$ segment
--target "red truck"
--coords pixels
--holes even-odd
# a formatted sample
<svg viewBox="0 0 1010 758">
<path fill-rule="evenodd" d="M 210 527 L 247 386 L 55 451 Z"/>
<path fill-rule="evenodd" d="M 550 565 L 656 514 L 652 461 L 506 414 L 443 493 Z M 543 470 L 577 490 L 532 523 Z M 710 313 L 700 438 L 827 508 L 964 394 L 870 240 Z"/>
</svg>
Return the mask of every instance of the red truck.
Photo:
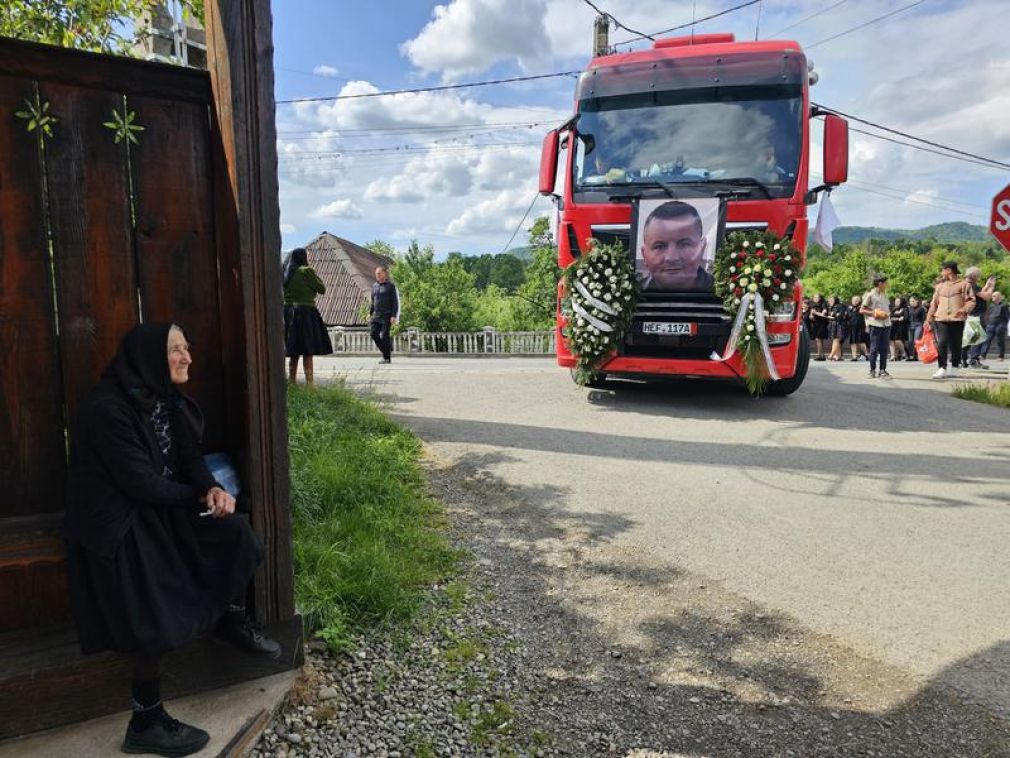
<svg viewBox="0 0 1010 758">
<path fill-rule="evenodd" d="M 623 245 L 642 271 L 642 227 L 636 224 L 639 206 L 654 207 L 656 199 L 694 203 L 719 201 L 718 236 L 734 230 L 766 230 L 790 239 L 803 256 L 808 233 L 807 207 L 815 202 L 819 192 L 847 181 L 848 125 L 842 117 L 821 113 L 811 105 L 809 87 L 817 79 L 798 43 L 791 41 L 736 41 L 731 33 L 660 39 L 649 49 L 594 57 L 576 86 L 574 117 L 544 138 L 539 179 L 540 193 L 554 196 L 558 207 L 557 241 L 560 266 L 565 267 L 587 251 L 590 239 Z M 658 276 L 641 288 L 632 325 L 615 355 L 599 366 L 599 382 L 609 376 L 640 379 L 675 376 L 733 380 L 744 372 L 738 355 L 725 362 L 711 360 L 712 353 L 722 355 L 731 330 L 730 318 L 715 293 L 710 272 L 715 244 L 711 244 L 693 287 L 677 286 L 677 279 Z M 797 390 L 806 374 L 811 351 L 800 313 L 801 286 L 771 311 L 767 336 L 779 379 L 768 386 L 766 394 L 785 395 Z M 808 185 L 811 120 L 823 115 L 823 183 L 811 189 Z M 557 316 L 557 359 L 560 366 L 572 368 L 576 361 L 561 335 L 564 320 L 559 306 Z"/>
</svg>

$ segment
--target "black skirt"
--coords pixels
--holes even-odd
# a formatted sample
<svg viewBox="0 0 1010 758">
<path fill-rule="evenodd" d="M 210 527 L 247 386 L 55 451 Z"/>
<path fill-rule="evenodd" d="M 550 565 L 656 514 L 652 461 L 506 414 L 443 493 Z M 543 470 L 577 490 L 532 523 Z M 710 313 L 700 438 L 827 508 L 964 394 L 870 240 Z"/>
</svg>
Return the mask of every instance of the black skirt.
<svg viewBox="0 0 1010 758">
<path fill-rule="evenodd" d="M 827 322 L 826 319 L 820 318 L 812 318 L 810 324 L 810 337 L 816 339 L 822 339 L 828 336 Z"/>
<path fill-rule="evenodd" d="M 115 553 L 109 557 L 95 553 L 72 540 L 67 541 L 71 601 L 82 651 L 86 654 L 109 650 L 126 653 L 160 654 L 180 647 L 211 630 L 233 601 L 244 598 L 244 592 L 264 554 L 262 543 L 252 530 L 247 517 L 241 514 L 223 518 L 203 517 L 181 509 L 142 507 Z"/>
<path fill-rule="evenodd" d="M 333 352 L 331 340 L 317 308 L 313 306 L 284 306 L 285 342 L 287 358 L 304 355 L 327 355 Z"/>
</svg>

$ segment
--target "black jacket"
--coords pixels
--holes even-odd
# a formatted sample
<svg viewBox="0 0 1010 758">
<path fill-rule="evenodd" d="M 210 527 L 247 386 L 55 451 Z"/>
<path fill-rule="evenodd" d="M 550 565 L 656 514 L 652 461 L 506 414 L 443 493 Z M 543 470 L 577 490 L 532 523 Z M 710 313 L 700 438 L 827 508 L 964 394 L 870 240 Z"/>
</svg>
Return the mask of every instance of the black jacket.
<svg viewBox="0 0 1010 758">
<path fill-rule="evenodd" d="M 209 472 L 200 450 L 193 414 L 199 412 L 194 403 L 176 392 L 169 402 L 173 444 L 168 462 L 164 459 L 150 423 L 138 404 L 114 377 L 106 377 L 85 397 L 72 438 L 64 536 L 99 554 L 112 555 L 131 525 L 135 514 L 140 508 L 198 508 L 198 498 L 217 484 Z M 166 464 L 174 472 L 171 479 L 161 475 Z"/>
<path fill-rule="evenodd" d="M 394 284 L 388 280 L 383 283 L 375 282 L 372 286 L 372 294 L 370 310 L 371 316 L 377 318 L 386 318 L 399 315 L 399 302 L 397 290 Z"/>
</svg>

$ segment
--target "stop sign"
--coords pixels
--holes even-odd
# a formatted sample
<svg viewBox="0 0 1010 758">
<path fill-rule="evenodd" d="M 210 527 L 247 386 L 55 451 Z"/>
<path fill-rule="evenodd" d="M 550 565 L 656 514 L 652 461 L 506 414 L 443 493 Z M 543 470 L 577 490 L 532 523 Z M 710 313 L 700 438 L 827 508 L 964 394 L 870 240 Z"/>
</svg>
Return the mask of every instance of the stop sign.
<svg viewBox="0 0 1010 758">
<path fill-rule="evenodd" d="M 990 227 L 991 233 L 1009 253 L 1010 251 L 1010 184 L 994 197 Z"/>
</svg>

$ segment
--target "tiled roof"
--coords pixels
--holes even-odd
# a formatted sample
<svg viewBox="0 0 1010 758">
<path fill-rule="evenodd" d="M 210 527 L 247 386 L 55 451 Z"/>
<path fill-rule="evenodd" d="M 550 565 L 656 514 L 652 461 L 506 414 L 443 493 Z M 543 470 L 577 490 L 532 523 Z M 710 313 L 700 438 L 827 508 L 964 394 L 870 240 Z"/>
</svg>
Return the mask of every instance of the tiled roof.
<svg viewBox="0 0 1010 758">
<path fill-rule="evenodd" d="M 368 306 L 375 267 L 394 263 L 391 259 L 324 231 L 305 247 L 309 265 L 315 270 L 326 286 L 326 293 L 317 298 L 316 304 L 325 324 L 333 326 L 360 326 L 367 324 L 367 316 L 361 316 L 362 306 Z"/>
</svg>

